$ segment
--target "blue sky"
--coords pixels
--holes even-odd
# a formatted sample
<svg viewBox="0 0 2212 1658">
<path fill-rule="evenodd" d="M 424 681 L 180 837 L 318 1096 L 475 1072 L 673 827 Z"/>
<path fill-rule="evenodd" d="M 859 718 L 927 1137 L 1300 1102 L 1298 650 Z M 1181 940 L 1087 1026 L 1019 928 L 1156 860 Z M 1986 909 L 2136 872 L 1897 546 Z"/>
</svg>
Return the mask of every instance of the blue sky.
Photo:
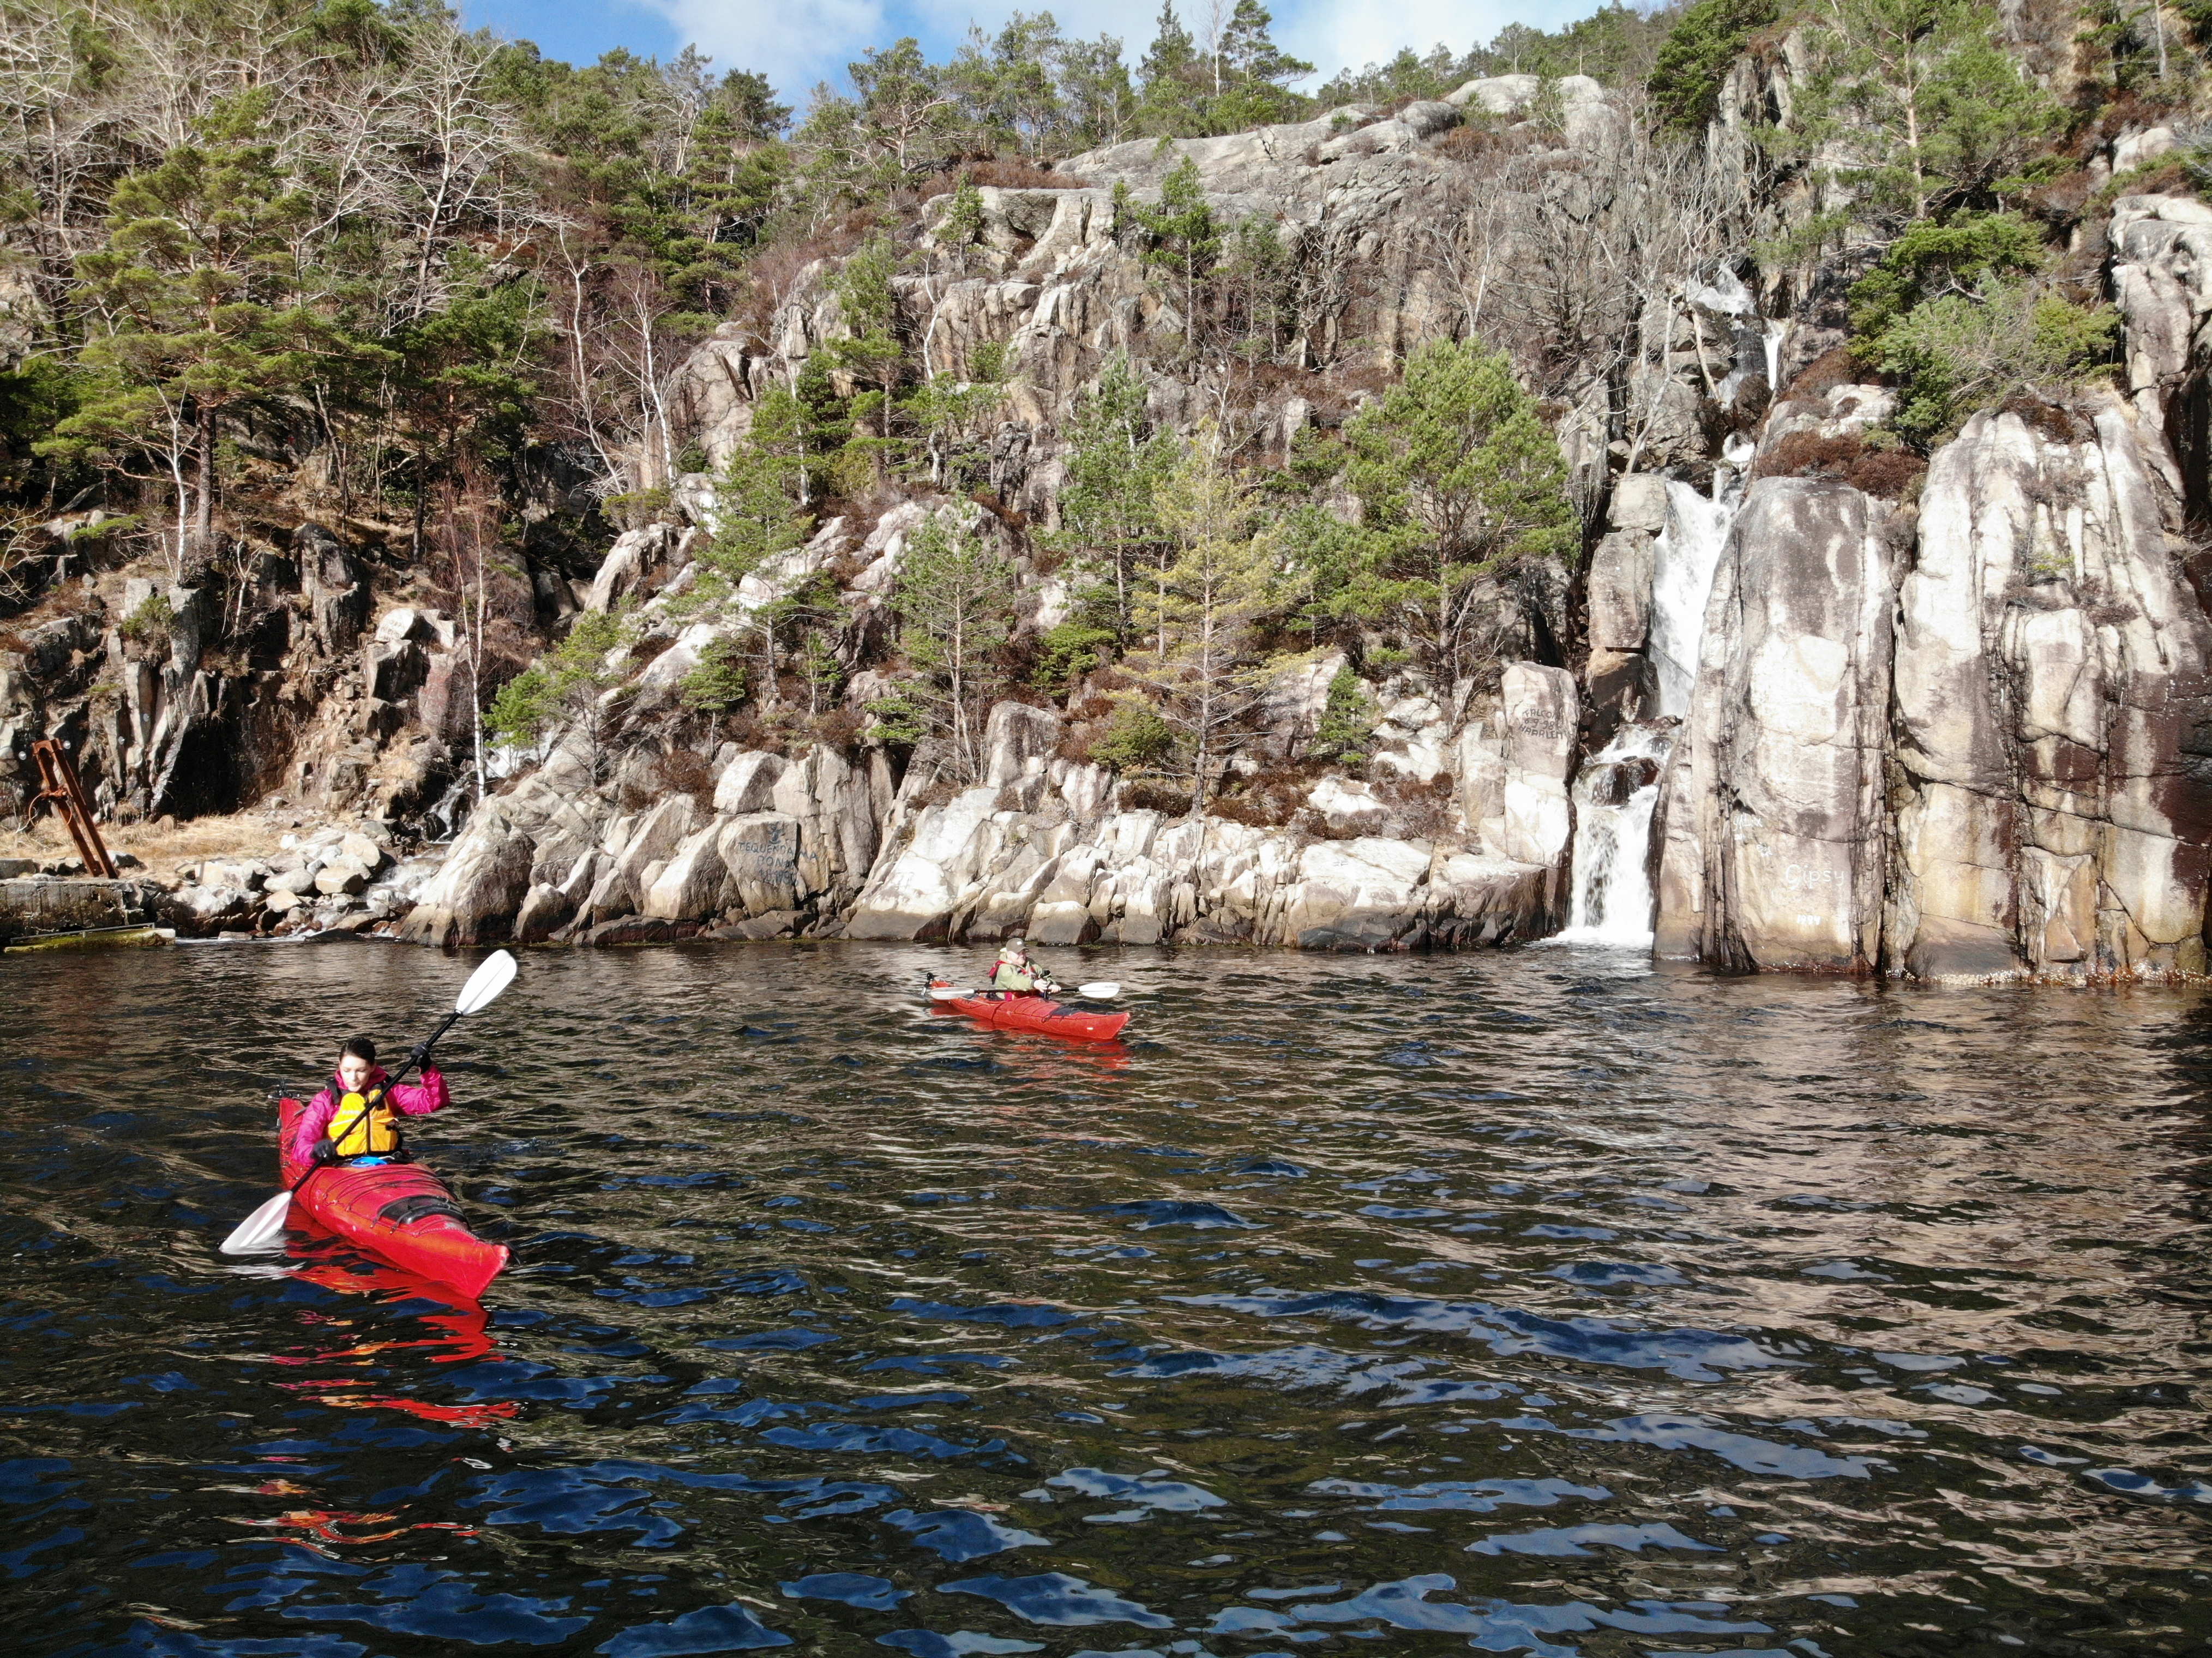
<svg viewBox="0 0 2212 1658">
<path fill-rule="evenodd" d="M 963 0 L 459 0 L 466 21 L 512 38 L 532 39 L 550 56 L 585 62 L 617 46 L 665 59 L 690 41 L 713 55 L 719 67 L 757 69 L 768 73 L 788 102 L 804 109 L 806 94 L 821 77 L 837 79 L 860 47 L 915 34 L 939 58 L 957 44 L 970 21 L 994 29 L 1017 6 Z M 1389 58 L 1403 45 L 1424 51 L 1441 40 L 1461 52 L 1515 20 L 1548 28 L 1595 9 L 1600 0 L 1281 0 L 1273 6 L 1278 39 L 1320 68 L 1312 87 L 1339 68 Z M 1052 11 L 1065 28 L 1087 37 L 1103 32 L 1121 36 L 1133 61 L 1152 38 L 1158 0 L 1032 0 L 1020 9 Z M 1206 0 L 1182 0 L 1177 7 L 1188 26 Z"/>
</svg>

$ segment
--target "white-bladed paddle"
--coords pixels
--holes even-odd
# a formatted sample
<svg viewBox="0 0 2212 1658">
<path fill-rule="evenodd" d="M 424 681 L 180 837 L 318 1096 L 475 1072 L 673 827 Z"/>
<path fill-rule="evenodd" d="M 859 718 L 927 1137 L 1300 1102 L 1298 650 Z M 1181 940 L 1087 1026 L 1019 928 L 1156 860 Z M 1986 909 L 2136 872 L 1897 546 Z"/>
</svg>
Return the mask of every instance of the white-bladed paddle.
<svg viewBox="0 0 2212 1658">
<path fill-rule="evenodd" d="M 1093 999 L 1112 999 L 1121 994 L 1122 987 L 1118 982 L 1104 981 L 1076 986 L 1070 993 L 1079 998 Z M 973 990 L 933 984 L 928 990 L 933 999 L 944 1000 L 970 998 L 978 993 Z"/>
<path fill-rule="evenodd" d="M 228 1255 L 263 1253 L 281 1242 L 293 1196 L 325 1164 L 313 1164 L 294 1186 L 277 1194 L 248 1216 L 219 1246 Z M 489 1005 L 507 988 L 515 976 L 518 964 L 511 953 L 501 950 L 483 962 L 468 980 L 457 998 L 454 1009 L 418 1051 L 423 1059 L 454 1023 Z M 410 1061 L 386 1086 L 398 1084 L 421 1060 L 411 1056 Z"/>
</svg>

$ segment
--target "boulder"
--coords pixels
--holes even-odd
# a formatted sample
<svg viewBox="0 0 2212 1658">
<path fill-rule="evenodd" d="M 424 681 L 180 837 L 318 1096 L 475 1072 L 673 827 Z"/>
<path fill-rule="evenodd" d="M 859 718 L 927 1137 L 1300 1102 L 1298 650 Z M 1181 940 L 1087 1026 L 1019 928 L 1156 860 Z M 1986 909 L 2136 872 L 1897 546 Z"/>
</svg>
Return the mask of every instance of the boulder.
<svg viewBox="0 0 2212 1658">
<path fill-rule="evenodd" d="M 239 884 L 200 884 L 183 886 L 175 890 L 165 909 L 181 931 L 188 928 L 196 937 L 212 933 L 225 926 L 248 920 L 259 906 L 255 895 Z M 284 895 L 295 902 L 299 902 L 294 895 Z"/>
<path fill-rule="evenodd" d="M 327 896 L 352 896 L 365 890 L 371 875 L 358 861 L 348 857 L 339 857 L 325 865 L 314 878 L 314 890 Z"/>
<path fill-rule="evenodd" d="M 1401 110 L 1396 118 L 1411 131 L 1417 138 L 1426 140 L 1462 124 L 1465 118 L 1461 108 L 1446 100 L 1426 100 L 1414 101 Z"/>
<path fill-rule="evenodd" d="M 404 939 L 443 947 L 505 941 L 512 936 L 514 922 L 532 884 L 532 867 L 536 848 L 531 835 L 514 826 L 501 809 L 504 796 L 485 801 L 451 848 L 437 876 L 426 885 L 416 905 L 403 923 L 399 936 Z"/>
<path fill-rule="evenodd" d="M 1572 829 L 1568 785 L 1579 720 L 1579 699 L 1572 676 L 1562 669 L 1527 662 L 1509 663 L 1502 674 L 1500 720 L 1504 741 L 1501 817 L 1492 853 L 1511 862 L 1559 866 L 1567 849 Z"/>
<path fill-rule="evenodd" d="M 1426 922 L 1430 942 L 1454 948 L 1492 947 L 1515 940 L 1539 938 L 1557 926 L 1552 908 L 1553 872 L 1545 867 L 1463 852 L 1439 854 L 1429 882 Z"/>
<path fill-rule="evenodd" d="M 1614 483 L 1607 514 L 1608 525 L 1614 531 L 1638 531 L 1655 537 L 1668 529 L 1670 501 L 1666 478 L 1656 474 L 1638 473 L 1623 476 Z"/>
<path fill-rule="evenodd" d="M 825 908 L 840 909 L 849 904 L 870 876 L 880 845 L 882 820 L 889 814 L 893 794 L 887 759 L 880 750 L 872 752 L 865 767 L 855 767 L 836 750 L 819 744 L 780 775 L 767 806 L 797 822 L 799 827 L 798 881 L 800 891 L 819 895 Z"/>
<path fill-rule="evenodd" d="M 1656 565 L 1653 536 L 1639 529 L 1614 531 L 1602 537 L 1592 555 L 1588 574 L 1588 635 L 1592 647 L 1617 653 L 1642 650 L 1649 635 L 1652 581 Z"/>
<path fill-rule="evenodd" d="M 764 751 L 741 752 L 726 767 L 717 782 L 712 806 L 717 816 L 730 816 L 766 810 L 771 805 L 776 784 L 783 774 L 787 764 L 781 756 Z"/>
<path fill-rule="evenodd" d="M 575 901 L 559 888 L 535 883 L 530 886 L 518 911 L 513 934 L 514 943 L 529 944 L 544 942 L 569 920 L 575 910 Z"/>
<path fill-rule="evenodd" d="M 976 832 L 994 811 L 998 789 L 984 786 L 967 790 L 945 803 L 921 811 L 908 843 L 872 874 L 846 925 L 846 936 L 855 938 L 917 939 L 945 938 L 965 884 L 966 868 L 972 864 Z"/>
<path fill-rule="evenodd" d="M 1310 809 L 1321 814 L 1332 828 L 1339 829 L 1364 823 L 1378 828 L 1389 814 L 1389 807 L 1362 781 L 1346 780 L 1330 774 L 1320 779 L 1309 792 L 1307 803 Z"/>
<path fill-rule="evenodd" d="M 799 819 L 778 811 L 744 814 L 720 825 L 715 851 L 726 875 L 718 898 L 718 908 L 730 915 L 746 918 L 776 912 L 797 911 L 810 891 L 800 869 L 802 826 Z"/>
<path fill-rule="evenodd" d="M 372 875 L 385 868 L 391 861 L 390 855 L 384 847 L 366 835 L 352 832 L 343 837 L 338 847 L 339 854 L 356 863 Z"/>
<path fill-rule="evenodd" d="M 699 936 L 704 928 L 696 921 L 678 921 L 635 915 L 629 915 L 598 924 L 574 934 L 569 942 L 582 947 L 611 947 L 669 944 Z"/>
<path fill-rule="evenodd" d="M 242 860 L 210 860 L 198 867 L 195 878 L 200 884 L 213 887 L 229 887 L 250 892 L 259 890 L 264 884 L 268 872 L 259 865 Z"/>
<path fill-rule="evenodd" d="M 795 936 L 805 921 L 803 913 L 796 910 L 771 911 L 741 921 L 726 924 L 714 930 L 713 936 L 719 938 L 742 940 L 763 940 Z"/>
<path fill-rule="evenodd" d="M 1372 950 L 1398 944 L 1422 928 L 1424 902 L 1419 889 L 1426 884 L 1432 853 L 1425 845 L 1367 837 L 1347 842 L 1320 842 L 1308 847 L 1299 860 L 1297 882 L 1285 893 L 1285 932 L 1302 949 Z"/>
<path fill-rule="evenodd" d="M 606 611 L 620 599 L 647 586 L 653 574 L 666 558 L 678 531 L 675 525 L 658 523 L 639 529 L 625 531 L 617 539 L 603 560 L 584 604 L 586 610 Z"/>
<path fill-rule="evenodd" d="M 640 908 L 658 865 L 665 865 L 693 829 L 698 811 L 696 801 L 687 793 L 664 798 L 635 823 L 620 847 L 613 849 L 611 863 L 599 881 L 584 908 L 587 925 Z"/>
<path fill-rule="evenodd" d="M 671 920 L 700 919 L 713 914 L 719 906 L 726 871 L 718 845 L 720 825 L 713 822 L 691 834 L 674 848 L 643 893 L 638 908 L 644 916 Z"/>
</svg>

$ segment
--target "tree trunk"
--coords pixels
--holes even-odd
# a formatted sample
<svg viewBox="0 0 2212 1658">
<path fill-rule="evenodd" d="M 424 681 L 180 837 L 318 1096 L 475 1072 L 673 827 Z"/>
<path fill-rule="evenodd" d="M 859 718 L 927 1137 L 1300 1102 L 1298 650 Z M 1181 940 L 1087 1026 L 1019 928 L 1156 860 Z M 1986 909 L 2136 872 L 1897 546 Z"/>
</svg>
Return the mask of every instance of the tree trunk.
<svg viewBox="0 0 2212 1658">
<path fill-rule="evenodd" d="M 212 507 L 215 487 L 216 413 L 212 406 L 203 406 L 198 413 L 198 477 L 192 552 L 195 562 L 207 559 L 212 539 Z"/>
</svg>

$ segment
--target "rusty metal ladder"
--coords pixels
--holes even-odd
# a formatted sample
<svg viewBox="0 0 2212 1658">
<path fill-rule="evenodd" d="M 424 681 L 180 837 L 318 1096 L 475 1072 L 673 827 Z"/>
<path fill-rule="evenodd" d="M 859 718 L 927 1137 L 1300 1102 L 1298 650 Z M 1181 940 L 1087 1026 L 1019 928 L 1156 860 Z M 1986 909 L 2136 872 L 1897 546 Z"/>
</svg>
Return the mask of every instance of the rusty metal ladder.
<svg viewBox="0 0 2212 1658">
<path fill-rule="evenodd" d="M 91 802 L 65 750 L 57 738 L 40 738 L 31 744 L 32 755 L 39 768 L 41 788 L 30 802 L 27 817 L 43 802 L 52 801 L 62 816 L 89 875 L 115 880 L 119 872 L 97 831 Z"/>
</svg>

